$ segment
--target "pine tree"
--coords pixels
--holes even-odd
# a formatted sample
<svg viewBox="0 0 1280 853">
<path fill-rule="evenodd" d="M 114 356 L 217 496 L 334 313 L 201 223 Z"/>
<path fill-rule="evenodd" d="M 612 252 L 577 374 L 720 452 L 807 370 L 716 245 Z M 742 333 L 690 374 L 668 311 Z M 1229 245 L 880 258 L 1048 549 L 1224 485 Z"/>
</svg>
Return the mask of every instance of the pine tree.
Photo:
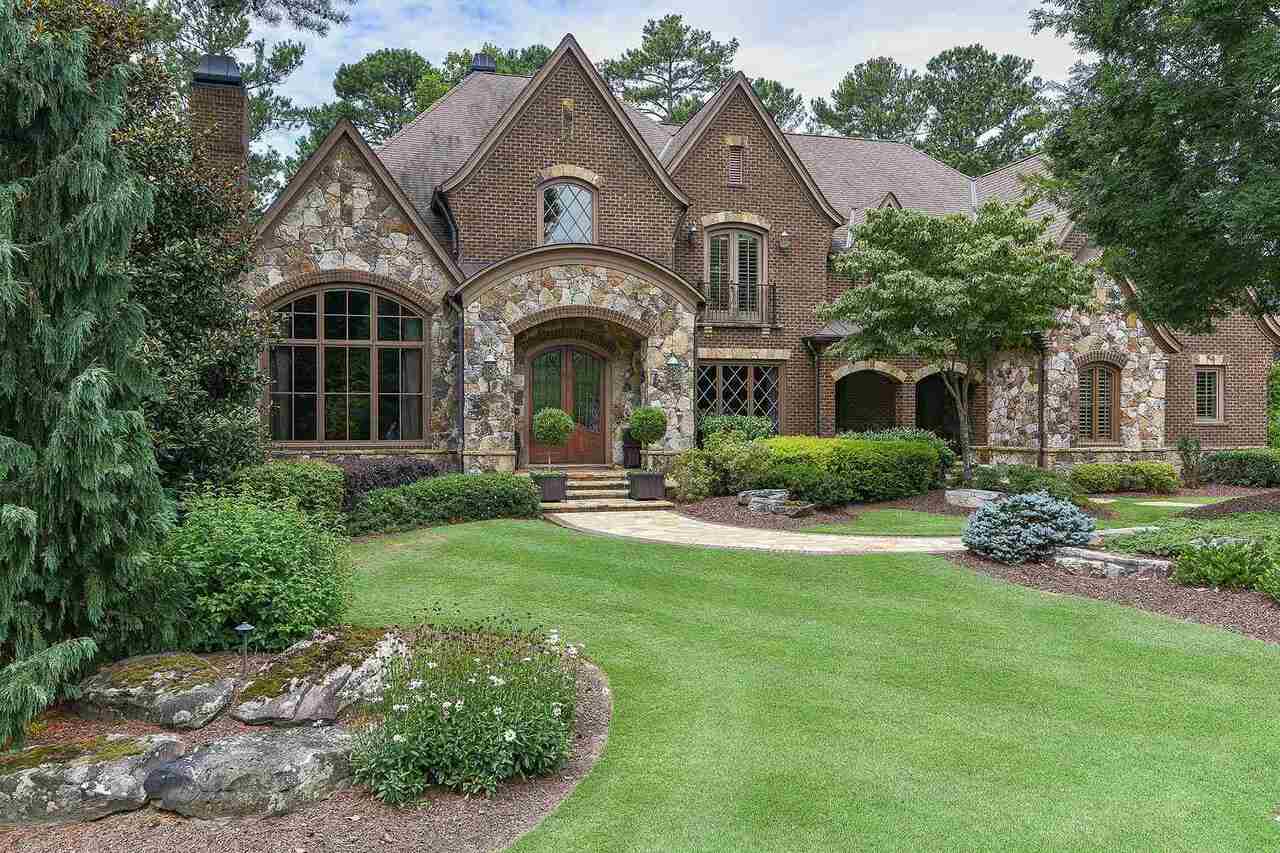
<svg viewBox="0 0 1280 853">
<path fill-rule="evenodd" d="M 136 354 L 144 331 L 144 311 L 129 298 L 128 254 L 132 237 L 146 225 L 153 205 L 150 190 L 131 170 L 115 139 L 123 116 L 127 69 L 118 63 L 92 78 L 87 71 L 88 34 L 51 31 L 31 0 L 0 0 L 0 666 L 0 737 L 19 742 L 25 721 L 51 699 L 92 651 L 109 652 L 164 633 L 165 613 L 154 611 L 152 598 L 163 585 L 151 572 L 147 552 L 166 531 L 172 514 L 160 485 L 154 450 L 140 409 L 142 396 L 154 386 Z"/>
</svg>

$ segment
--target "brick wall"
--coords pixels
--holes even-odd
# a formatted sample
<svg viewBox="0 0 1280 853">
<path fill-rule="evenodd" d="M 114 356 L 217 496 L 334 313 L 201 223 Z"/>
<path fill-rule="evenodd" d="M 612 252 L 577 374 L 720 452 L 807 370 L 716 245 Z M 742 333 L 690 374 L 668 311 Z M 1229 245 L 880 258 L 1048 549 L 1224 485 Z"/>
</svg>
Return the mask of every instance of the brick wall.
<svg viewBox="0 0 1280 853">
<path fill-rule="evenodd" d="M 597 243 L 625 248 L 671 266 L 672 238 L 682 206 L 667 192 L 571 54 L 567 54 L 537 94 L 525 107 L 468 180 L 450 193 L 449 202 L 459 227 L 460 257 L 465 262 L 491 263 L 540 244 L 538 185 L 543 168 L 563 164 L 586 168 L 604 179 L 598 191 L 596 217 Z M 572 136 L 566 139 L 563 130 L 564 101 L 572 101 Z"/>
<path fill-rule="evenodd" d="M 701 217 L 723 211 L 748 212 L 769 222 L 767 284 L 778 288 L 779 327 L 765 331 L 757 328 L 699 327 L 699 347 L 789 349 L 791 358 L 782 365 L 781 429 L 785 433 L 812 433 L 815 421 L 814 364 L 801 338 L 819 327 L 814 311 L 826 298 L 826 265 L 832 226 L 788 167 L 785 156 L 768 135 L 766 128 L 744 95 L 738 92 L 727 102 L 680 165 L 673 177 L 690 198 L 688 221 L 699 225 L 699 233 L 692 243 L 682 234 L 676 241 L 675 270 L 692 283 L 702 282 L 706 236 L 700 224 Z M 729 147 L 725 142 L 725 136 L 746 137 L 743 185 L 731 187 L 727 181 Z M 790 235 L 791 247 L 786 252 L 779 248 L 779 238 L 784 229 Z"/>
<path fill-rule="evenodd" d="M 247 182 L 247 154 L 249 147 L 248 101 L 243 85 L 217 84 L 193 81 L 190 97 L 190 110 L 193 133 L 202 144 L 204 154 L 225 174 L 238 175 L 242 182 Z"/>
</svg>

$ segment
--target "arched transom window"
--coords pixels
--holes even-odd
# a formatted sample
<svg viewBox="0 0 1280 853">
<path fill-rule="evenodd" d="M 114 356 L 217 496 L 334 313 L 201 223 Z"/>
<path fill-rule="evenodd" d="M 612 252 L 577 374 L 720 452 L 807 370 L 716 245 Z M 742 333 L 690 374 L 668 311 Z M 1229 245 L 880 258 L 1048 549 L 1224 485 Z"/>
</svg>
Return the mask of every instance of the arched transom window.
<svg viewBox="0 0 1280 853">
<path fill-rule="evenodd" d="M 276 308 L 283 338 L 272 347 L 269 356 L 271 433 L 274 440 L 302 442 L 375 442 L 423 440 L 427 429 L 428 326 L 424 316 L 394 298 L 369 290 L 337 287 L 309 291 Z"/>
<path fill-rule="evenodd" d="M 1119 372 L 1113 365 L 1098 363 L 1083 366 L 1079 372 L 1079 427 L 1081 440 L 1088 442 L 1113 442 L 1117 440 L 1117 419 L 1116 410 L 1119 387 Z"/>
<path fill-rule="evenodd" d="M 595 243 L 594 233 L 594 193 L 587 185 L 571 182 L 557 182 L 544 185 L 541 192 L 542 243 L 547 244 L 570 243 Z"/>
</svg>

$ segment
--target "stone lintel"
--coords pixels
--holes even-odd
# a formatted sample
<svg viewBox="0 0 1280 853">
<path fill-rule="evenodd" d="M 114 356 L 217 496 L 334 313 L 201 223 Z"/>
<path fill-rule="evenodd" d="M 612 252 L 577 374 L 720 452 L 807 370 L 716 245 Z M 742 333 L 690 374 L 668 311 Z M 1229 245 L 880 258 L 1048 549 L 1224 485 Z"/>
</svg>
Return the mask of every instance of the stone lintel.
<svg viewBox="0 0 1280 853">
<path fill-rule="evenodd" d="M 697 351 L 697 357 L 701 360 L 735 360 L 758 361 L 786 361 L 790 359 L 791 353 L 790 349 L 767 348 L 721 347 L 723 348 L 700 347 Z"/>
</svg>

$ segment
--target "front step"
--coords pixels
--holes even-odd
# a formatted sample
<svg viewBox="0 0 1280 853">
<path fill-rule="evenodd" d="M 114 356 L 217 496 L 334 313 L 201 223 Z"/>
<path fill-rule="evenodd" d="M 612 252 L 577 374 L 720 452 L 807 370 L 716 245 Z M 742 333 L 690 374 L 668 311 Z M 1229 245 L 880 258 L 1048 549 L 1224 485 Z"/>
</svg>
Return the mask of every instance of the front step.
<svg viewBox="0 0 1280 853">
<path fill-rule="evenodd" d="M 599 499 L 628 498 L 629 490 L 625 485 L 614 488 L 590 488 L 575 486 L 571 481 L 567 488 L 567 496 L 570 501 L 579 500 Z"/>
<path fill-rule="evenodd" d="M 627 498 L 607 498 L 605 499 L 573 499 L 562 502 L 543 502 L 540 507 L 544 513 L 554 512 L 559 513 L 586 512 L 628 511 L 664 510 L 674 508 L 675 504 L 665 500 L 652 500 L 640 501 Z"/>
</svg>

